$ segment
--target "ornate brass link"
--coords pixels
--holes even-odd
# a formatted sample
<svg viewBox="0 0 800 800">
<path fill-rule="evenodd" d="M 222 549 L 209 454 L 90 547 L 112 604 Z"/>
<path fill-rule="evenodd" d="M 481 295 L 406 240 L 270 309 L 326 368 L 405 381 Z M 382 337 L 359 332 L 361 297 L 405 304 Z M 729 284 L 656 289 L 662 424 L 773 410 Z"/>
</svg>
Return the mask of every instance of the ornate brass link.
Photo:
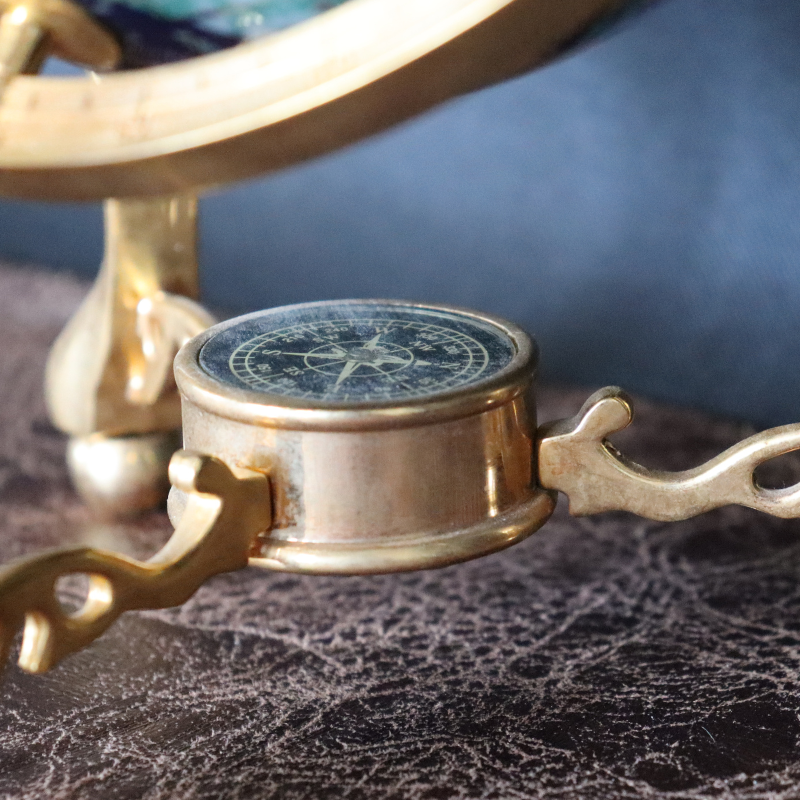
<svg viewBox="0 0 800 800">
<path fill-rule="evenodd" d="M 172 607 L 183 603 L 211 576 L 245 567 L 256 537 L 271 525 L 269 480 L 255 471 L 238 478 L 220 460 L 179 450 L 170 463 L 170 480 L 189 497 L 182 519 L 167 544 L 149 561 L 141 562 L 116 554 L 89 548 L 64 549 L 38 555 L 10 565 L 0 572 L 0 664 L 5 663 L 16 632 L 23 626 L 24 630 L 19 665 L 33 674 L 47 671 L 65 657 L 94 641 L 126 610 Z M 58 578 L 77 573 L 89 575 L 89 591 L 85 604 L 75 615 L 66 614 L 55 594 Z"/>
<path fill-rule="evenodd" d="M 800 424 L 787 425 L 762 432 L 742 441 L 700 467 L 679 472 L 649 470 L 626 459 L 605 438 L 627 427 L 633 419 L 633 405 L 629 397 L 617 387 L 607 387 L 592 395 L 575 417 L 539 427 L 539 480 L 543 487 L 560 491 L 567 495 L 571 514 L 579 516 L 614 510 L 625 510 L 647 518 L 666 521 L 682 520 L 725 505 L 735 504 L 759 510 L 777 517 L 791 518 L 800 516 L 800 485 L 779 489 L 759 488 L 754 478 L 754 470 L 761 464 L 780 455 L 800 449 Z"/>
</svg>

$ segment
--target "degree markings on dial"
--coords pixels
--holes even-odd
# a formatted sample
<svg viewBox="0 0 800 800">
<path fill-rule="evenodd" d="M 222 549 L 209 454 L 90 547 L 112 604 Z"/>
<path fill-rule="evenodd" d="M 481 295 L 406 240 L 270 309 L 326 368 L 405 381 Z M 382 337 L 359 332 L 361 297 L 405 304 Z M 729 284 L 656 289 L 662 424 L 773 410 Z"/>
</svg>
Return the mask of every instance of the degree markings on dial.
<svg viewBox="0 0 800 800">
<path fill-rule="evenodd" d="M 343 351 L 338 343 L 334 343 L 329 337 L 324 337 L 338 352 L 329 354 L 312 352 L 300 353 L 289 351 L 283 351 L 280 355 L 293 355 L 304 358 L 307 364 L 309 358 L 329 358 L 331 365 L 342 363 L 347 354 Z M 386 376 L 390 374 L 381 368 L 381 363 L 392 363 L 409 364 L 413 363 L 417 366 L 427 366 L 431 363 L 426 359 L 413 359 L 409 361 L 386 354 L 378 363 L 373 362 L 366 365 Z M 361 364 L 348 359 L 343 369 L 338 375 L 334 390 L 338 388 L 340 384 L 356 371 Z M 300 329 L 292 332 L 309 334 L 316 339 L 321 338 L 318 331 L 304 324 Z M 431 330 L 432 326 L 428 325 L 416 325 L 418 334 Z M 364 349 L 376 346 L 381 334 L 379 333 L 374 339 L 365 345 Z M 376 330 L 384 331 L 391 330 L 394 326 L 390 323 L 381 327 L 375 326 Z M 409 390 L 414 390 L 406 381 L 396 381 L 397 384 Z M 436 334 L 430 345 L 426 345 L 424 349 L 430 349 L 441 337 Z M 346 325 L 341 324 L 332 326 L 341 333 L 346 331 Z M 415 327 L 413 322 L 400 326 L 405 329 Z M 455 364 L 441 365 L 445 368 L 456 368 Z M 467 351 L 473 350 L 468 343 L 462 341 L 462 344 L 467 344 Z M 462 336 L 454 336 L 456 340 L 461 340 Z M 271 354 L 277 351 L 267 351 Z M 389 391 L 387 386 L 383 391 Z M 303 392 L 304 397 L 309 393 Z M 258 365 L 263 369 L 264 365 Z M 262 374 L 261 378 L 267 377 Z M 470 351 L 470 362 L 472 360 Z"/>
<path fill-rule="evenodd" d="M 502 334 L 458 315 L 402 309 L 380 309 L 377 317 L 354 316 L 348 319 L 317 319 L 265 330 L 256 323 L 250 323 L 252 334 L 233 346 L 225 359 L 231 378 L 261 392 L 299 398 L 329 399 L 336 402 L 384 402 L 445 392 L 474 382 L 504 366 L 513 351 Z M 418 313 L 422 319 L 408 319 Z M 492 349 L 492 357 L 482 342 Z"/>
</svg>

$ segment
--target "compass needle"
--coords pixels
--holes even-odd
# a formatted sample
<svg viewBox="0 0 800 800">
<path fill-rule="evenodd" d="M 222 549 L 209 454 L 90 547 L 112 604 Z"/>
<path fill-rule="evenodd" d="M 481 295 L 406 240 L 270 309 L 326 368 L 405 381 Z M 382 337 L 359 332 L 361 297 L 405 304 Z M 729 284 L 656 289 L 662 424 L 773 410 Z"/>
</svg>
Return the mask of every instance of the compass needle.
<svg viewBox="0 0 800 800">
<path fill-rule="evenodd" d="M 413 359 L 404 359 L 396 356 L 386 355 L 381 355 L 377 360 L 372 363 L 377 364 L 385 364 L 383 363 L 410 365 L 413 361 Z M 421 365 L 429 363 L 427 362 L 421 362 L 420 360 L 416 360 L 415 364 Z"/>
<path fill-rule="evenodd" d="M 341 351 L 338 353 L 317 353 L 312 351 L 304 353 L 283 351 L 280 355 L 286 355 L 304 357 L 327 359 L 331 359 L 342 360 L 347 358 L 347 353 Z"/>
<path fill-rule="evenodd" d="M 358 367 L 361 366 L 361 362 L 352 360 L 346 362 L 335 383 L 336 388 L 337 387 L 353 374 Z"/>
</svg>

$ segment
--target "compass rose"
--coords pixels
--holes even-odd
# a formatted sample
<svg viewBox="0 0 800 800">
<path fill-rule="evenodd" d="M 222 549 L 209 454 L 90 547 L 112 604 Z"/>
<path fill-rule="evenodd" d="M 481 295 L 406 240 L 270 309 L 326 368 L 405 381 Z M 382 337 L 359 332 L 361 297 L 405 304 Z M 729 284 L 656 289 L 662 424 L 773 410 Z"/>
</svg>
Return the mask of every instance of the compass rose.
<svg viewBox="0 0 800 800">
<path fill-rule="evenodd" d="M 283 355 L 303 357 L 306 366 L 329 375 L 334 367 L 338 373 L 333 387 L 338 387 L 361 367 L 371 368 L 374 372 L 389 374 L 414 364 L 418 366 L 427 366 L 431 363 L 424 359 L 418 358 L 408 349 L 394 344 L 383 344 L 379 342 L 383 334 L 379 333 L 367 342 L 347 342 L 339 344 L 326 344 L 305 353 L 287 351 L 283 351 Z M 390 369 L 383 369 L 387 364 Z"/>
<path fill-rule="evenodd" d="M 396 303 L 343 301 L 264 312 L 248 318 L 216 335 L 204 345 L 199 358 L 203 369 L 220 380 L 267 394 L 338 404 L 389 403 L 446 392 L 484 380 L 505 366 L 513 356 L 514 348 L 505 334 L 459 313 Z"/>
</svg>

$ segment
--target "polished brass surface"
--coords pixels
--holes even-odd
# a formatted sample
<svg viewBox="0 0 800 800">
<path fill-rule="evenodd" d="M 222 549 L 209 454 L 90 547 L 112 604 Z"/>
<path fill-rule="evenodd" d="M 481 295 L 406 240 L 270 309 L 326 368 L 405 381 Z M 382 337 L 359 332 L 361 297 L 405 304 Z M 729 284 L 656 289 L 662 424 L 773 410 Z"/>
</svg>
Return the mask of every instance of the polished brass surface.
<svg viewBox="0 0 800 800">
<path fill-rule="evenodd" d="M 18 74 L 36 71 L 46 55 L 52 55 L 99 70 L 110 70 L 118 64 L 121 53 L 116 39 L 77 5 L 67 0 L 0 0 L 0 96 L 10 80 Z"/>
<path fill-rule="evenodd" d="M 182 343 L 207 327 L 213 320 L 201 307 L 187 299 L 196 297 L 198 290 L 196 251 L 196 199 L 190 196 L 144 200 L 108 200 L 105 205 L 106 237 L 104 261 L 93 289 L 54 345 L 47 364 L 45 392 L 54 425 L 75 437 L 100 432 L 111 436 L 174 430 L 180 428 L 180 400 L 170 372 L 171 359 Z"/>
<path fill-rule="evenodd" d="M 17 630 L 24 628 L 19 661 L 21 668 L 34 673 L 43 672 L 100 636 L 123 612 L 134 609 L 173 607 L 186 601 L 210 576 L 244 567 L 255 536 L 270 525 L 269 479 L 257 474 L 234 474 L 216 459 L 181 451 L 174 456 L 169 470 L 172 483 L 186 493 L 188 501 L 181 523 L 165 546 L 149 561 L 141 562 L 116 554 L 90 548 L 65 549 L 32 557 L 6 567 L 0 574 L 0 664 L 6 661 Z M 75 574 L 89 575 L 89 591 L 84 607 L 72 615 L 62 608 L 55 592 L 58 579 Z"/>
<path fill-rule="evenodd" d="M 198 366 L 198 355 L 205 342 L 232 323 L 223 323 L 193 339 L 178 354 L 175 365 L 176 379 L 183 398 L 184 447 L 215 456 L 228 464 L 269 474 L 273 486 L 274 522 L 268 536 L 262 540 L 250 563 L 275 569 L 327 573 L 364 573 L 426 568 L 468 559 L 506 547 L 537 530 L 554 509 L 552 495 L 537 488 L 532 458 L 535 408 L 530 388 L 536 365 L 536 350 L 528 336 L 517 327 L 493 317 L 442 306 L 424 307 L 457 312 L 502 328 L 514 343 L 517 353 L 509 365 L 487 382 L 446 395 L 389 406 L 334 406 L 234 388 L 210 377 Z M 169 501 L 173 523 L 179 519 L 182 502 L 179 494 Z"/>
<path fill-rule="evenodd" d="M 626 510 L 647 518 L 668 521 L 685 519 L 724 505 L 741 505 L 783 518 L 800 517 L 800 484 L 778 490 L 759 487 L 753 473 L 764 462 L 800 448 L 800 424 L 788 425 L 764 431 L 741 442 L 700 467 L 679 472 L 649 470 L 625 459 L 605 438 L 628 426 L 633 418 L 633 407 L 629 398 L 617 387 L 608 387 L 592 395 L 575 417 L 540 427 L 538 438 L 539 479 L 542 486 L 565 493 L 569 500 L 570 512 L 575 515 L 585 515 L 614 510 Z"/>
<path fill-rule="evenodd" d="M 513 544 L 538 529 L 553 512 L 553 496 L 536 488 L 532 467 L 532 431 L 526 399 L 522 395 L 502 406 L 456 420 L 380 430 L 320 431 L 296 430 L 227 419 L 185 400 L 184 407 L 184 446 L 219 458 L 232 467 L 244 467 L 269 474 L 273 486 L 274 522 L 268 537 L 261 540 L 251 563 L 281 570 L 348 574 L 430 568 L 476 557 Z M 180 519 L 180 498 L 169 501 L 173 523 Z"/>
<path fill-rule="evenodd" d="M 196 199 L 190 196 L 105 202 L 106 237 L 104 261 L 93 289 L 52 347 L 46 370 L 45 392 L 52 423 L 73 437 L 68 461 L 73 481 L 87 503 L 106 516 L 115 510 L 120 516 L 156 506 L 165 500 L 168 489 L 166 470 L 180 424 L 180 400 L 170 368 L 175 353 L 184 342 L 213 323 L 211 316 L 192 299 L 198 292 L 196 249 Z"/>
<path fill-rule="evenodd" d="M 524 500 L 496 516 L 486 516 L 475 524 L 452 531 L 428 531 L 423 534 L 400 536 L 381 540 L 377 537 L 367 541 L 344 543 L 324 543 L 309 541 L 295 541 L 264 537 L 257 554 L 250 557 L 250 565 L 278 571 L 319 574 L 362 574 L 396 572 L 438 568 L 488 555 L 517 543 L 534 533 L 549 519 L 555 507 L 555 496 L 549 492 L 531 488 Z"/>
<path fill-rule="evenodd" d="M 99 518 L 118 518 L 133 515 L 163 504 L 169 490 L 168 467 L 171 457 L 182 445 L 179 431 L 111 437 L 99 433 L 70 438 L 67 451 L 68 469 L 78 492 Z"/>
<path fill-rule="evenodd" d="M 32 15 L 25 4 L 14 6 L 0 6 L 0 52 L 0 98 L 8 82 L 15 76 L 29 68 L 42 41 L 44 34 L 42 27 Z"/>
<path fill-rule="evenodd" d="M 81 199 L 176 193 L 248 177 L 310 158 L 387 127 L 454 96 L 521 73 L 553 57 L 563 44 L 587 28 L 595 18 L 622 5 L 618 0 L 374 0 L 354 0 L 284 32 L 186 62 L 139 71 L 70 79 L 18 77 L 8 86 L 0 108 L 0 193 L 35 198 Z"/>
</svg>

